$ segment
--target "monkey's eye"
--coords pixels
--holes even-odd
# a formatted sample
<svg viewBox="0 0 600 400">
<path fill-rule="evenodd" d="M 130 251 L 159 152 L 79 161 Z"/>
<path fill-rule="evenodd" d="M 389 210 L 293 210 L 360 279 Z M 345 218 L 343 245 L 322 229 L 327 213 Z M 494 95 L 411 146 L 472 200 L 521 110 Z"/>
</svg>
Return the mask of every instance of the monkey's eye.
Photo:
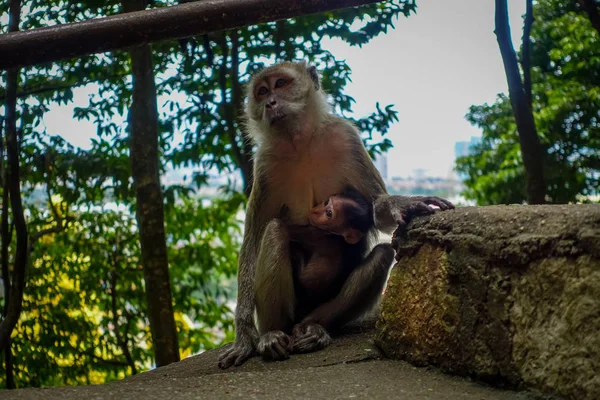
<svg viewBox="0 0 600 400">
<path fill-rule="evenodd" d="M 328 219 L 331 219 L 332 217 L 332 211 L 330 209 L 326 209 L 326 215 Z"/>
<path fill-rule="evenodd" d="M 261 86 L 263 87 L 260 87 L 257 93 L 260 96 L 267 94 L 268 90 L 265 86 Z"/>
<path fill-rule="evenodd" d="M 278 79 L 275 84 L 275 88 L 279 88 L 283 87 L 286 83 L 287 82 L 283 79 Z"/>
<path fill-rule="evenodd" d="M 326 201 L 325 199 L 324 206 L 327 206 L 329 203 L 329 199 L 330 201 L 329 197 Z"/>
</svg>

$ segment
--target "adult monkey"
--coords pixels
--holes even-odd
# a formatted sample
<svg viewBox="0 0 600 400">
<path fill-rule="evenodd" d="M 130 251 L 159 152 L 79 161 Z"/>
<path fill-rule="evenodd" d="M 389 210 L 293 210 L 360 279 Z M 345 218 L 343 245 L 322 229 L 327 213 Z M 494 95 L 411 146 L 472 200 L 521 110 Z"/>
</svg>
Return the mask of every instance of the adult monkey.
<svg viewBox="0 0 600 400">
<path fill-rule="evenodd" d="M 389 244 L 379 244 L 367 255 L 370 245 L 377 236 L 377 229 L 390 232 L 406 223 L 413 215 L 431 214 L 434 210 L 427 205 L 436 205 L 444 210 L 454 207 L 450 202 L 434 197 L 412 197 L 388 196 L 384 183 L 367 152 L 356 128 L 347 121 L 333 114 L 322 90 L 316 68 L 305 63 L 284 62 L 265 69 L 253 76 L 248 86 L 247 129 L 258 146 L 255 160 L 252 191 L 248 203 L 243 244 L 240 251 L 238 275 L 238 301 L 235 315 L 236 327 L 236 342 L 220 356 L 219 364 L 221 368 L 240 365 L 257 352 L 266 359 L 286 359 L 291 351 L 306 352 L 321 349 L 331 342 L 327 329 L 343 325 L 362 314 L 376 302 L 384 285 L 395 253 Z M 292 259 L 294 255 L 284 223 L 278 217 L 283 204 L 288 207 L 288 217 L 293 224 L 306 225 L 311 208 L 350 185 L 375 204 L 375 228 L 359 243 L 365 250 L 353 269 L 330 300 L 298 315 L 302 305 L 297 303 L 294 288 Z M 256 306 L 259 329 L 253 323 Z"/>
</svg>

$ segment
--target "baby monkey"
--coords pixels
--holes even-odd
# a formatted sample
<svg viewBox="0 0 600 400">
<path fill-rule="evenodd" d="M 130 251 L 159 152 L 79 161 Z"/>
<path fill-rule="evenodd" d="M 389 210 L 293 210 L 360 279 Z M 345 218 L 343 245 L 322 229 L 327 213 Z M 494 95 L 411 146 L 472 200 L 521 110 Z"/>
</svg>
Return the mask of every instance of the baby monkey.
<svg viewBox="0 0 600 400">
<path fill-rule="evenodd" d="M 288 224 L 288 231 L 291 248 L 296 295 L 303 300 L 298 304 L 307 304 L 307 310 L 298 310 L 299 313 L 308 312 L 312 305 L 321 303 L 336 295 L 345 279 L 352 271 L 352 266 L 358 265 L 357 258 L 361 257 L 360 248 L 355 246 L 369 231 L 374 226 L 373 205 L 362 194 L 353 188 L 347 187 L 343 193 L 334 195 L 324 202 L 314 207 L 309 214 L 309 225 L 296 225 Z M 281 210 L 281 219 L 287 223 L 289 209 L 284 205 Z"/>
</svg>

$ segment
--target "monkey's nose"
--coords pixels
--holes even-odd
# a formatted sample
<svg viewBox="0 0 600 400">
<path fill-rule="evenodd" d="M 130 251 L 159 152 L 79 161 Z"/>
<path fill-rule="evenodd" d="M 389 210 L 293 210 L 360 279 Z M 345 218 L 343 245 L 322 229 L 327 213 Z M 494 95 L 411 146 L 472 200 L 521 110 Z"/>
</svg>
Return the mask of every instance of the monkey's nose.
<svg viewBox="0 0 600 400">
<path fill-rule="evenodd" d="M 268 101 L 266 105 L 267 108 L 273 108 L 275 107 L 277 102 L 276 101 L 275 99 L 272 99 Z"/>
</svg>

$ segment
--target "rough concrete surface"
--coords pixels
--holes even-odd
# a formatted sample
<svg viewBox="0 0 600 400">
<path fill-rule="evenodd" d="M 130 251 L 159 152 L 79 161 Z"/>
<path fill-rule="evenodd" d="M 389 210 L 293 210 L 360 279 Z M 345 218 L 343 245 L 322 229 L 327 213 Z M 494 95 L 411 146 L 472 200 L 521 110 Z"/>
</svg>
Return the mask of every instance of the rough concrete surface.
<svg viewBox="0 0 600 400">
<path fill-rule="evenodd" d="M 497 385 L 535 388 L 546 393 L 557 393 L 571 399 L 600 399 L 600 205 L 572 205 L 568 206 L 516 206 L 468 207 L 416 219 L 409 226 L 407 237 L 400 240 L 398 246 L 397 263 L 392 270 L 382 303 L 376 342 L 388 357 L 409 360 L 417 365 L 433 365 L 456 374 L 475 377 Z"/>
<path fill-rule="evenodd" d="M 303 355 L 294 355 L 291 359 L 281 362 L 264 362 L 255 357 L 239 368 L 223 370 L 216 367 L 218 356 L 225 348 L 206 352 L 174 364 L 106 385 L 36 389 L 23 389 L 0 392 L 0 398 L 4 400 L 54 399 L 59 400 L 82 399 L 90 400 L 103 399 L 217 399 L 240 398 L 275 399 L 387 399 L 410 400 L 414 399 L 433 400 L 520 400 L 536 398 L 533 394 L 492 388 L 461 378 L 444 375 L 438 371 L 415 367 L 405 362 L 384 359 L 373 345 L 373 332 L 368 325 L 355 332 L 336 338 L 331 346 L 322 351 Z"/>
</svg>

